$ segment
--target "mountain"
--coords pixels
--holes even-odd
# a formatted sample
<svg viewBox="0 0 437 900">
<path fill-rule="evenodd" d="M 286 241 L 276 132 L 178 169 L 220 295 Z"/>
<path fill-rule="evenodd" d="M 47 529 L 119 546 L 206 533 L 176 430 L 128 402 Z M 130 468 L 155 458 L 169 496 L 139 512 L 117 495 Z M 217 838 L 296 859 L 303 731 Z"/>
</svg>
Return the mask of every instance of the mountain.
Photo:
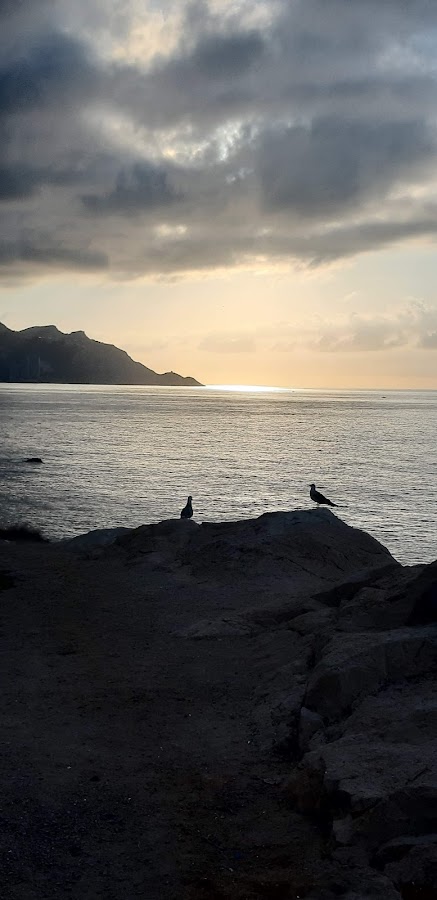
<svg viewBox="0 0 437 900">
<path fill-rule="evenodd" d="M 90 339 L 82 330 L 65 335 L 53 325 L 32 327 L 19 331 L 13 331 L 0 322 L 0 382 L 121 384 L 184 386 L 201 386 L 193 377 L 184 377 L 172 372 L 160 374 L 135 361 L 124 351 L 114 346 Z"/>
</svg>

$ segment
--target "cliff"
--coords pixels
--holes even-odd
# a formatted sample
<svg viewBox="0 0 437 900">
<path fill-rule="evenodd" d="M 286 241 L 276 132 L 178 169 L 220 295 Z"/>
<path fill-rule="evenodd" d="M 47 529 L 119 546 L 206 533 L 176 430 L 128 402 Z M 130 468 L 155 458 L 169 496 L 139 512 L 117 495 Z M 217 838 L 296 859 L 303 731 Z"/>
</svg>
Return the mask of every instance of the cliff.
<svg viewBox="0 0 437 900">
<path fill-rule="evenodd" d="M 403 567 L 372 537 L 346 525 L 327 509 L 270 514 L 244 522 L 218 523 L 172 520 L 130 530 L 110 528 L 56 544 L 15 545 L 0 541 L 0 589 L 2 593 L 2 627 L 4 751 L 0 763 L 3 801 L 2 830 L 8 850 L 2 872 L 3 890 L 31 891 L 34 898 L 143 895 L 155 900 L 257 900 L 261 897 L 362 900 L 434 897 L 437 886 L 435 818 L 437 806 L 437 565 Z"/>
<path fill-rule="evenodd" d="M 199 382 L 190 377 L 183 377 L 173 372 L 159 374 L 130 358 L 126 352 L 114 346 L 89 339 L 83 331 L 64 334 L 54 326 L 33 327 L 17 332 L 9 329 L 0 322 L 0 382 L 27 382 L 152 385 L 183 386 L 199 386 Z"/>
</svg>

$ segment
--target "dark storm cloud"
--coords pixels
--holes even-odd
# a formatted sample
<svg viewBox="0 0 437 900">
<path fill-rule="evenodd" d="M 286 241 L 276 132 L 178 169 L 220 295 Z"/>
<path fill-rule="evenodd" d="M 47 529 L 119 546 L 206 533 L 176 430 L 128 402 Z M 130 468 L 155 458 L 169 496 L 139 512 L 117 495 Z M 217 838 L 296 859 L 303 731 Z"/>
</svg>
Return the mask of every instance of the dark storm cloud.
<svg viewBox="0 0 437 900">
<path fill-rule="evenodd" d="M 0 0 L 0 16 L 11 16 L 32 10 L 45 7 L 54 2 L 54 0 Z"/>
<path fill-rule="evenodd" d="M 61 246 L 54 241 L 43 244 L 27 239 L 21 241 L 0 243 L 0 266 L 8 266 L 17 264 L 34 265 L 52 268 L 66 268 L 87 271 L 97 271 L 107 268 L 108 260 L 105 254 L 82 249 L 72 249 Z"/>
<path fill-rule="evenodd" d="M 172 186 L 169 173 L 166 169 L 145 162 L 135 164 L 131 168 L 122 170 L 118 175 L 114 189 L 102 195 L 91 194 L 83 197 L 82 202 L 89 211 L 99 214 L 116 213 L 127 215 L 134 215 L 142 211 L 159 209 L 177 202 L 181 197 L 180 193 Z"/>
<path fill-rule="evenodd" d="M 41 178 L 41 173 L 26 166 L 12 166 L 6 167 L 0 165 L 0 201 L 5 201 L 25 198 L 33 195 L 37 187 L 42 183 Z"/>
<path fill-rule="evenodd" d="M 23 164 L 17 165 L 10 164 L 0 165 L 0 202 L 9 202 L 34 196 L 43 186 L 66 186 L 80 183 L 86 176 L 79 166 L 70 162 L 69 166 L 64 168 L 46 167 L 34 167 Z"/>
<path fill-rule="evenodd" d="M 437 219 L 433 173 L 437 164 L 435 44 L 437 37 L 437 4 L 419 0 L 399 3 L 394 0 L 294 0 L 267 0 L 214 12 L 208 2 L 184 3 L 171 0 L 158 8 L 181 22 L 177 39 L 163 44 L 153 57 L 137 46 L 143 32 L 147 48 L 147 4 L 133 0 L 46 0 L 0 0 L 0 201 L 2 205 L 3 267 L 62 266 L 76 268 L 108 267 L 119 277 L 134 277 L 148 272 L 165 274 L 214 267 L 299 259 L 313 266 L 413 238 L 437 235 Z M 44 239 L 45 234 L 62 234 L 62 244 Z M 31 242 L 22 242 L 23 226 L 33 235 Z"/>
<path fill-rule="evenodd" d="M 204 76 L 215 79 L 220 77 L 233 78 L 247 71 L 261 56 L 263 49 L 263 42 L 259 33 L 254 30 L 250 32 L 233 35 L 208 36 L 200 40 L 194 49 L 191 58 L 186 61 L 187 69 L 191 68 L 194 75 Z"/>
<path fill-rule="evenodd" d="M 8 61 L 0 67 L 0 116 L 15 114 L 56 103 L 83 101 L 84 92 L 89 89 L 95 77 L 95 73 L 88 60 L 87 54 L 83 45 L 66 35 L 52 34 L 15 58 Z"/>
<path fill-rule="evenodd" d="M 296 127 L 264 134 L 261 141 L 259 165 L 260 179 L 265 206 L 269 209 L 292 209 L 304 215 L 316 215 L 348 207 L 357 197 L 386 189 L 407 169 L 424 160 L 431 159 L 435 151 L 435 143 L 431 132 L 422 121 L 410 121 L 385 124 L 330 118 L 315 121 L 310 128 Z"/>
</svg>

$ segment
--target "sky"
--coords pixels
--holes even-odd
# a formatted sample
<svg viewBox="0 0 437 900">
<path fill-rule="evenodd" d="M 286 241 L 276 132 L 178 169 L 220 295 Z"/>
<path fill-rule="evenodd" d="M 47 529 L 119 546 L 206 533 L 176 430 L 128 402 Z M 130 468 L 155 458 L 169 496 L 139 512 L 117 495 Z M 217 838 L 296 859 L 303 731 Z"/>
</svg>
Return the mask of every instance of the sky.
<svg viewBox="0 0 437 900">
<path fill-rule="evenodd" d="M 308 388 L 437 388 L 437 2 L 431 0 L 127 0 L 0 0 L 0 321 L 14 329 L 53 323 L 63 331 L 83 330 L 94 339 L 116 344 L 156 371 L 174 370 L 207 383 L 246 383 Z"/>
</svg>

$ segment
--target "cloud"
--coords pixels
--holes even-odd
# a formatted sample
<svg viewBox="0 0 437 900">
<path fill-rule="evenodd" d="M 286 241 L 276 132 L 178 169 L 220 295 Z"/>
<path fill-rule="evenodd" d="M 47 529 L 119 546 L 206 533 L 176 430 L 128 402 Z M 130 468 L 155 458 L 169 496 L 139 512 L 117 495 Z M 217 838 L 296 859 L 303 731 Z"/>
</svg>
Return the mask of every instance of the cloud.
<svg viewBox="0 0 437 900">
<path fill-rule="evenodd" d="M 400 348 L 419 349 L 437 349 L 437 308 L 418 300 L 414 300 L 407 304 L 383 314 L 365 314 L 353 312 L 328 321 L 319 316 L 311 325 L 302 323 L 278 322 L 272 324 L 258 333 L 257 337 L 266 349 L 276 352 L 293 354 L 302 350 L 320 353 L 364 353 L 396 350 Z"/>
<path fill-rule="evenodd" d="M 420 341 L 419 346 L 424 349 L 437 349 L 437 329 L 436 331 L 426 334 L 422 336 Z"/>
<path fill-rule="evenodd" d="M 102 252 L 83 249 L 72 249 L 50 241 L 46 243 L 36 242 L 28 238 L 21 241 L 14 242 L 0 241 L 0 267 L 8 267 L 12 265 L 22 264 L 28 267 L 34 266 L 52 268 L 67 268 L 85 271 L 99 271 L 108 267 L 108 259 Z"/>
<path fill-rule="evenodd" d="M 216 35 L 206 36 L 197 43 L 191 56 L 186 62 L 187 68 L 191 68 L 191 74 L 197 77 L 205 77 L 215 79 L 224 78 L 228 80 L 236 77 L 248 71 L 261 57 L 264 45 L 260 33 L 253 30 L 248 32 L 242 32 L 235 34 Z"/>
<path fill-rule="evenodd" d="M 361 195 L 368 199 L 388 190 L 409 169 L 417 169 L 420 162 L 432 159 L 435 149 L 435 142 L 431 131 L 423 122 L 415 120 L 385 124 L 372 121 L 358 122 L 352 119 L 330 118 L 315 120 L 309 127 L 297 126 L 265 132 L 261 138 L 259 168 L 263 201 L 267 209 L 291 209 L 302 215 L 317 216 L 347 211 Z"/>
<path fill-rule="evenodd" d="M 365 316 L 353 313 L 346 319 L 324 325 L 314 330 L 312 335 L 307 335 L 307 344 L 313 349 L 323 352 L 352 352 L 385 351 L 403 347 L 431 349 L 437 347 L 437 309 L 417 301 L 407 306 L 399 309 L 385 315 Z"/>
<path fill-rule="evenodd" d="M 89 90 L 97 75 L 89 61 L 85 46 L 73 38 L 60 33 L 53 33 L 22 51 L 14 58 L 7 60 L 0 69 L 0 116 L 13 115 L 40 107 L 45 108 L 54 103 L 58 105 L 66 102 L 70 105 L 74 102 L 83 103 L 84 93 Z"/>
<path fill-rule="evenodd" d="M 63 0 L 0 0 L 0 195 L 3 268 L 40 273 L 42 265 L 84 268 L 106 266 L 115 278 L 130 278 L 150 273 L 162 277 L 226 266 L 266 266 L 294 260 L 317 266 L 403 241 L 434 238 L 437 233 L 437 138 L 435 125 L 437 6 L 423 0 L 352 3 L 348 0 L 260 0 L 235 4 L 167 0 L 158 6 L 151 0 L 79 0 L 75 5 Z M 363 346 L 379 340 L 362 326 L 350 339 Z M 23 248 L 23 227 L 32 237 L 34 256 Z M 161 34 L 158 44 L 148 43 L 148 22 Z"/>
<path fill-rule="evenodd" d="M 115 187 L 107 193 L 102 195 L 90 195 L 82 197 L 82 202 L 88 210 L 99 214 L 112 213 L 120 213 L 130 215 L 143 211 L 165 207 L 176 202 L 181 199 L 181 195 L 171 184 L 170 171 L 162 166 L 156 166 L 148 162 L 142 162 L 120 172 L 117 177 Z"/>
</svg>

